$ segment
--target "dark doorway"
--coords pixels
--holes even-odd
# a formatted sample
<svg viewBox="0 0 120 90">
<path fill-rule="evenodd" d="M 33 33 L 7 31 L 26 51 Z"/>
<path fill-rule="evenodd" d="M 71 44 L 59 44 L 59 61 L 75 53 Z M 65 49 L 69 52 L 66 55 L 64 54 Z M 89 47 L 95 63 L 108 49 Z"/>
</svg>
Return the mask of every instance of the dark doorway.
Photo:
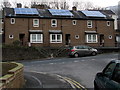
<svg viewBox="0 0 120 90">
<path fill-rule="evenodd" d="M 24 45 L 24 40 L 25 34 L 19 34 L 19 39 L 21 43 L 21 45 Z"/>
<path fill-rule="evenodd" d="M 71 41 L 70 38 L 70 34 L 67 34 L 65 35 L 66 45 L 70 45 Z"/>
<path fill-rule="evenodd" d="M 104 35 L 102 34 L 100 34 L 100 46 L 104 47 Z"/>
</svg>

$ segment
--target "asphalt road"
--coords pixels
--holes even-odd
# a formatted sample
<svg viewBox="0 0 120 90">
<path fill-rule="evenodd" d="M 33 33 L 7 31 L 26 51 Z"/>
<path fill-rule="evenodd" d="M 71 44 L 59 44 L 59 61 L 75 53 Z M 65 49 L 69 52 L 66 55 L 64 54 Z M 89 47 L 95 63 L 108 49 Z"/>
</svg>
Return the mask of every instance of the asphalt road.
<svg viewBox="0 0 120 90">
<path fill-rule="evenodd" d="M 45 72 L 49 74 L 57 74 L 63 76 L 68 77 L 80 83 L 87 88 L 93 88 L 93 83 L 96 73 L 102 71 L 105 66 L 112 60 L 118 59 L 118 53 L 109 53 L 107 54 L 100 54 L 96 56 L 91 56 L 75 58 L 67 58 L 49 59 L 37 60 L 33 60 L 23 61 L 20 63 L 24 64 L 24 69 L 25 67 L 24 71 L 27 72 L 35 71 L 36 72 Z"/>
</svg>

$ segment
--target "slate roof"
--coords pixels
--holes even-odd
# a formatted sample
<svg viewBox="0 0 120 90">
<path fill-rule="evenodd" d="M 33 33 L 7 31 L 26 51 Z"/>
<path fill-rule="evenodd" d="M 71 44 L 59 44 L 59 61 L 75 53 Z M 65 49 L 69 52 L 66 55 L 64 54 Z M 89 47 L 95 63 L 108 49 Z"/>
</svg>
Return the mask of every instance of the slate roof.
<svg viewBox="0 0 120 90">
<path fill-rule="evenodd" d="M 15 15 L 14 8 L 7 8 L 5 9 L 4 10 L 5 16 L 8 17 L 14 17 L 18 18 L 16 17 L 22 18 L 26 18 L 24 17 L 31 18 L 35 17 L 40 18 L 45 18 L 49 19 L 53 18 L 62 19 L 92 19 L 105 20 L 109 20 L 107 19 L 112 20 L 114 20 L 112 18 L 108 16 L 105 12 L 101 11 L 99 11 L 105 15 L 107 16 L 105 18 L 93 17 L 88 17 L 84 15 L 81 11 L 76 11 L 70 10 L 70 12 L 75 16 L 71 17 L 69 16 L 70 17 L 66 16 L 54 16 L 50 13 L 48 9 L 37 9 L 39 13 L 39 15 Z"/>
</svg>

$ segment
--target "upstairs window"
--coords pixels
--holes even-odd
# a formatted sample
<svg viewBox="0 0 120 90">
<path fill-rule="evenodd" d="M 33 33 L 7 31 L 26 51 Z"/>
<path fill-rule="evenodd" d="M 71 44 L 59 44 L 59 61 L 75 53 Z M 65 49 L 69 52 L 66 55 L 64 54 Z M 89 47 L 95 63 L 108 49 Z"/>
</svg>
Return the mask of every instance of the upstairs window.
<svg viewBox="0 0 120 90">
<path fill-rule="evenodd" d="M 56 19 L 52 19 L 51 22 L 51 27 L 57 27 L 57 20 Z"/>
<path fill-rule="evenodd" d="M 33 19 L 33 27 L 39 27 L 39 19 Z"/>
<path fill-rule="evenodd" d="M 15 18 L 11 18 L 11 24 L 15 24 Z"/>
<path fill-rule="evenodd" d="M 1 19 L 1 23 L 4 23 L 4 21 L 5 20 Z"/>
<path fill-rule="evenodd" d="M 15 37 L 13 35 L 9 35 L 9 39 L 13 39 Z"/>
<path fill-rule="evenodd" d="M 107 21 L 107 26 L 110 26 L 110 21 Z"/>
<path fill-rule="evenodd" d="M 72 21 L 73 25 L 76 25 L 77 21 L 75 20 Z"/>
<path fill-rule="evenodd" d="M 90 20 L 87 21 L 87 26 L 88 28 L 92 28 L 92 21 Z"/>
</svg>

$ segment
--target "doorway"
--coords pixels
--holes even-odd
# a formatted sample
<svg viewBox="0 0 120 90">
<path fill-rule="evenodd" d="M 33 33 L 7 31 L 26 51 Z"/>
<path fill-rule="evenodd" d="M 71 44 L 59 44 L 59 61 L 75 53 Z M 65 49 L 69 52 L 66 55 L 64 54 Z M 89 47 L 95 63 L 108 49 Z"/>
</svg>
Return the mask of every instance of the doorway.
<svg viewBox="0 0 120 90">
<path fill-rule="evenodd" d="M 71 41 L 70 38 L 70 34 L 65 34 L 66 45 L 70 45 Z"/>
<path fill-rule="evenodd" d="M 100 34 L 100 46 L 104 47 L 104 34 Z"/>
<path fill-rule="evenodd" d="M 21 45 L 24 45 L 24 40 L 25 34 L 19 34 L 19 39 L 21 43 Z"/>
</svg>

